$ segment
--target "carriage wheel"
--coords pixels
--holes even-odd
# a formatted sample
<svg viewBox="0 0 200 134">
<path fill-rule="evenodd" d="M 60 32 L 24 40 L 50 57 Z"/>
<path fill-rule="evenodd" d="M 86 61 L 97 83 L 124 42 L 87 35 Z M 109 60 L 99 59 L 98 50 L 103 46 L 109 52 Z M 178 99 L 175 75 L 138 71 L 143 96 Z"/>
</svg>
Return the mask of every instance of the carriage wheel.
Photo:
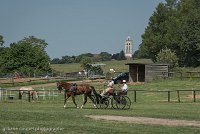
<svg viewBox="0 0 200 134">
<path fill-rule="evenodd" d="M 111 97 L 109 97 L 107 98 L 109 103 L 108 107 L 111 108 L 112 108 L 111 101 L 112 101 Z"/>
<path fill-rule="evenodd" d="M 98 100 L 97 100 L 96 104 L 97 108 L 101 109 L 105 109 L 109 106 L 109 102 L 108 98 L 102 98 Z"/>
<path fill-rule="evenodd" d="M 118 109 L 124 109 L 127 103 L 125 97 L 123 96 L 118 96 L 116 99 L 116 104 Z"/>
<path fill-rule="evenodd" d="M 128 96 L 124 96 L 125 100 L 126 100 L 126 104 L 124 108 L 125 109 L 130 109 L 131 103 L 131 101 L 129 97 Z"/>
<path fill-rule="evenodd" d="M 117 109 L 117 103 L 116 98 L 112 97 L 111 102 L 111 104 L 112 108 Z"/>
<path fill-rule="evenodd" d="M 102 98 L 101 108 L 105 109 L 109 106 L 109 102 L 108 98 Z"/>
<path fill-rule="evenodd" d="M 95 104 L 96 102 L 96 97 L 93 95 L 91 95 L 92 100 Z"/>
</svg>

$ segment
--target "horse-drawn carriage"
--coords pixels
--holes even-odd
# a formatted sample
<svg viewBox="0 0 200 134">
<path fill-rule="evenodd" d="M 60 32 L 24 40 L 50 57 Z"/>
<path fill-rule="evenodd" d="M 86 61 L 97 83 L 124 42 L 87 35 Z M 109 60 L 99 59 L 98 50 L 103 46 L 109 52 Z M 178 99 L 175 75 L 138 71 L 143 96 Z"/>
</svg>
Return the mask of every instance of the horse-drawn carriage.
<svg viewBox="0 0 200 134">
<path fill-rule="evenodd" d="M 115 92 L 111 94 L 109 94 L 104 96 L 98 95 L 98 97 L 95 97 L 95 95 L 92 97 L 96 98 L 94 99 L 96 104 L 96 107 L 100 109 L 105 109 L 109 107 L 116 109 L 130 109 L 131 103 L 130 98 L 126 95 L 117 95 L 117 93 Z"/>
<path fill-rule="evenodd" d="M 129 109 L 131 105 L 131 102 L 129 97 L 125 95 L 117 95 L 115 92 L 111 94 L 105 96 L 101 96 L 101 95 L 97 93 L 94 87 L 89 85 L 90 84 L 85 84 L 75 85 L 71 83 L 63 82 L 58 82 L 57 85 L 58 90 L 62 90 L 65 89 L 64 92 L 64 108 L 66 107 L 66 103 L 67 99 L 71 96 L 74 103 L 77 108 L 79 108 L 78 107 L 75 101 L 75 95 L 79 95 L 83 94 L 84 96 L 84 102 L 81 108 L 83 108 L 83 107 L 87 101 L 87 97 L 89 97 L 92 101 L 95 107 L 99 108 L 100 109 L 105 109 L 109 107 L 109 104 L 112 108 L 117 109 Z"/>
</svg>

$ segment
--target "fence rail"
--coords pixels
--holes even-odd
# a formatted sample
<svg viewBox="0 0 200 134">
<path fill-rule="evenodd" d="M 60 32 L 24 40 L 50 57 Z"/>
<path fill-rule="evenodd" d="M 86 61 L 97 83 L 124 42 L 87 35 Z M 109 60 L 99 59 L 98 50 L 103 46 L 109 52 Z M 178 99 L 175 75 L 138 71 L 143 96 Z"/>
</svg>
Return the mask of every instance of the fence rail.
<svg viewBox="0 0 200 134">
<path fill-rule="evenodd" d="M 152 92 L 157 93 L 166 93 L 167 95 L 167 101 L 170 102 L 171 100 L 171 95 L 172 93 L 176 93 L 177 101 L 178 102 L 180 103 L 181 101 L 180 93 L 183 92 L 192 92 L 192 94 L 193 102 L 197 102 L 196 101 L 197 92 L 200 92 L 200 90 L 190 89 L 192 90 L 129 90 L 129 92 L 133 92 L 134 100 L 132 101 L 137 102 L 137 93 L 139 92 L 154 93 Z M 10 98 L 15 97 L 16 94 L 13 94 L 13 92 L 26 91 L 28 96 L 28 101 L 31 102 L 31 96 L 30 91 L 24 90 L 8 89 L 4 89 L 0 88 L 0 100 L 5 100 Z M 53 98 L 53 101 L 55 96 L 56 98 L 59 94 L 58 90 L 57 89 L 55 90 L 53 89 L 49 90 L 41 89 L 39 90 L 33 90 L 38 92 L 38 96 L 42 97 L 43 101 L 47 96 L 50 100 L 50 98 Z"/>
<path fill-rule="evenodd" d="M 177 101 L 180 102 L 181 102 L 180 92 L 186 92 L 190 91 L 193 92 L 193 101 L 196 102 L 196 92 L 198 92 L 199 91 L 200 93 L 200 90 L 195 90 L 191 89 L 193 90 L 172 90 L 174 91 L 170 90 L 129 90 L 129 92 L 134 92 L 134 102 L 137 102 L 137 92 L 160 92 L 167 93 L 167 98 L 168 102 L 170 102 L 171 94 L 172 92 L 176 92 L 177 94 Z"/>
<path fill-rule="evenodd" d="M 28 96 L 28 101 L 31 102 L 31 93 L 30 93 L 31 91 L 26 90 L 10 89 L 4 89 L 0 88 L 0 100 L 12 99 L 17 95 L 16 92 L 17 92 L 19 96 L 19 91 L 25 91 L 25 92 Z M 59 92 L 57 89 L 55 90 L 52 89 L 46 90 L 43 88 L 44 89 L 36 90 L 31 90 L 33 91 L 37 91 L 37 94 L 40 98 L 41 96 L 43 100 L 46 99 L 47 96 L 50 100 L 52 97 L 53 101 L 59 94 L 58 92 Z M 16 93 L 13 93 L 14 92 Z"/>
</svg>

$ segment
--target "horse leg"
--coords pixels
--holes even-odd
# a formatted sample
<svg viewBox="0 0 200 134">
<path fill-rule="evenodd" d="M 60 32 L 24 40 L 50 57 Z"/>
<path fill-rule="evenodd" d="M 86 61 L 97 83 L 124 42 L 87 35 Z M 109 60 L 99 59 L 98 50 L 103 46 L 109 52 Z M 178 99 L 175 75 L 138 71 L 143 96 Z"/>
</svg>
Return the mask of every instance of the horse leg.
<svg viewBox="0 0 200 134">
<path fill-rule="evenodd" d="M 84 102 L 81 107 L 81 110 L 86 103 L 87 101 L 87 95 L 84 94 Z"/>
<path fill-rule="evenodd" d="M 37 100 L 38 100 L 39 96 L 38 97 L 38 92 L 36 90 L 34 93 Z"/>
<path fill-rule="evenodd" d="M 66 96 L 65 94 L 64 103 L 64 108 L 66 108 L 66 105 L 67 99 L 71 96 L 69 95 Z"/>
<path fill-rule="evenodd" d="M 30 95 L 32 98 L 32 100 L 34 100 L 33 93 L 30 93 Z"/>
<path fill-rule="evenodd" d="M 75 103 L 76 108 L 80 108 L 76 105 L 78 104 L 75 102 L 75 96 L 73 94 L 72 98 L 74 105 Z"/>
</svg>

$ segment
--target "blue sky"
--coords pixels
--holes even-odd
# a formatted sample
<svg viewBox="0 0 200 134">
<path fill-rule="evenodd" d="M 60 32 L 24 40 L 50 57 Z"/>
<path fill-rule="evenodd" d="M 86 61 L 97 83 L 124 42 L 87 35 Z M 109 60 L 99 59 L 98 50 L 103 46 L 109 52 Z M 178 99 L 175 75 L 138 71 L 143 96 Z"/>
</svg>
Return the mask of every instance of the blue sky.
<svg viewBox="0 0 200 134">
<path fill-rule="evenodd" d="M 1 18 L 0 21 L 0 35 L 3 35 L 5 43 L 4 45 L 8 47 L 10 43 L 16 42 L 28 36 L 34 36 L 40 39 L 44 39 L 48 44 L 46 50 L 50 58 L 60 58 L 66 55 L 72 56 L 73 55 L 77 56 L 78 54 L 89 53 L 97 54 L 101 52 L 117 53 L 124 49 L 124 42 L 127 36 L 130 36 L 134 43 L 133 51 L 137 50 L 139 45 L 142 41 L 141 36 L 148 24 L 149 18 L 153 13 L 160 2 L 165 2 L 165 0 L 1 0 L 0 9 Z"/>
</svg>

